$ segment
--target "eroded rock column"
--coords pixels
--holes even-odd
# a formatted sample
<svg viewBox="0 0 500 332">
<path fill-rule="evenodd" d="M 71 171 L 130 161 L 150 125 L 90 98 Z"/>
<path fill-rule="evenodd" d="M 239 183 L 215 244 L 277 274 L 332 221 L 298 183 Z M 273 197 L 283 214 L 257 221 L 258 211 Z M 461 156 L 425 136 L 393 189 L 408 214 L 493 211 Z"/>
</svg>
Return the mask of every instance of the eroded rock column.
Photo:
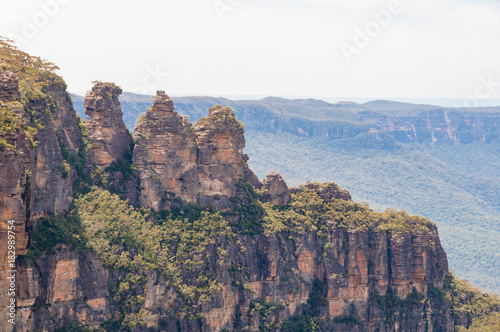
<svg viewBox="0 0 500 332">
<path fill-rule="evenodd" d="M 189 202 L 195 202 L 198 191 L 197 152 L 196 141 L 192 126 L 187 120 L 175 112 L 172 100 L 162 91 L 158 91 L 152 107 L 139 118 L 134 134 L 136 141 L 133 157 L 133 163 L 139 172 L 141 187 L 140 201 L 147 206 L 157 210 L 170 207 L 173 201 L 180 199 Z"/>
<path fill-rule="evenodd" d="M 218 105 L 208 109 L 208 116 L 200 119 L 195 123 L 194 128 L 196 135 L 196 140 L 198 147 L 198 163 L 200 186 L 200 193 L 207 196 L 222 195 L 229 197 L 234 196 L 236 189 L 236 182 L 240 179 L 246 179 L 256 187 L 260 187 L 260 183 L 253 172 L 249 169 L 247 164 L 248 156 L 242 152 L 245 145 L 244 132 L 244 127 L 242 123 L 238 121 L 231 108 Z"/>
<path fill-rule="evenodd" d="M 90 118 L 85 122 L 89 132 L 89 137 L 92 144 L 92 153 L 95 164 L 102 169 L 106 169 L 113 161 L 123 159 L 129 149 L 132 142 L 132 138 L 128 133 L 122 118 L 123 114 L 118 97 L 123 91 L 113 83 L 108 83 L 98 82 L 87 95 L 85 99 L 85 113 Z"/>
</svg>

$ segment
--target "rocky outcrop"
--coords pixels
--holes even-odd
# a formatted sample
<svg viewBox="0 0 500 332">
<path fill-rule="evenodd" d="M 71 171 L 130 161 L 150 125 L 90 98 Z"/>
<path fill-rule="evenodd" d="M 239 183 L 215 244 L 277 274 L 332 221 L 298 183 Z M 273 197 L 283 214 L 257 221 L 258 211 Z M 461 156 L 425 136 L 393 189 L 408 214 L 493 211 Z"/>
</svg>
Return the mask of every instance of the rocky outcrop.
<svg viewBox="0 0 500 332">
<path fill-rule="evenodd" d="M 276 172 L 270 172 L 267 176 L 262 183 L 263 186 L 267 192 L 269 202 L 275 205 L 280 206 L 284 206 L 289 204 L 291 200 L 290 195 L 287 184 L 282 178 L 280 174 Z"/>
<path fill-rule="evenodd" d="M 225 209 L 229 204 L 228 198 L 235 194 L 237 181 L 244 178 L 258 188 L 262 185 L 246 163 L 248 157 L 242 152 L 245 142 L 243 135 L 244 129 L 242 123 L 238 121 L 230 108 L 219 106 L 210 109 L 207 117 L 201 119 L 193 126 L 188 119 L 180 116 L 175 110 L 172 100 L 162 91 L 158 91 L 153 106 L 140 117 L 134 134 L 136 141 L 133 156 L 133 163 L 139 174 L 141 190 L 140 199 L 141 203 L 156 210 L 177 206 L 181 201 L 198 203 L 204 205 L 213 204 Z"/>
<path fill-rule="evenodd" d="M 122 93 L 122 89 L 111 83 L 97 82 L 92 89 L 86 96 L 84 105 L 85 109 L 85 114 L 90 117 L 85 123 L 89 132 L 89 137 L 92 144 L 92 152 L 95 165 L 102 169 L 106 169 L 114 161 L 124 159 L 132 141 L 132 137 L 128 133 L 122 118 L 123 114 L 118 97 Z"/>
<path fill-rule="evenodd" d="M 348 201 L 352 200 L 350 193 L 346 190 L 341 188 L 334 183 L 328 182 L 330 183 L 316 183 L 308 182 L 304 185 L 300 185 L 297 187 L 289 189 L 291 193 L 296 193 L 300 192 L 304 190 L 311 190 L 315 192 L 326 202 L 330 202 L 334 199 L 340 199 Z"/>
<path fill-rule="evenodd" d="M 199 191 L 197 161 L 197 149 L 195 136 L 190 123 L 174 111 L 174 106 L 170 98 L 162 91 L 158 91 L 153 105 L 139 120 L 134 133 L 136 140 L 133 156 L 133 164 L 138 170 L 142 189 L 140 199 L 141 203 L 157 210 L 170 207 L 175 198 L 188 202 L 195 202 Z"/>
<path fill-rule="evenodd" d="M 18 258 L 16 262 L 16 327 L 0 325 L 1 331 L 50 331 L 78 323 L 97 328 L 123 315 L 134 330 L 187 331 L 259 330 L 295 316 L 314 315 L 325 320 L 329 328 L 344 331 L 453 331 L 449 301 L 439 296 L 449 272 L 446 258 L 434 224 L 407 219 L 415 228 L 361 220 L 370 215 L 358 209 L 362 205 L 344 202 L 352 200 L 350 194 L 333 183 L 311 183 L 289 190 L 279 174 L 272 173 L 263 181 L 268 201 L 279 206 L 290 205 L 290 194 L 304 193 L 314 197 L 314 202 L 306 212 L 271 207 L 265 211 L 259 201 L 262 195 L 239 181 L 246 180 L 258 188 L 262 185 L 248 167 L 244 147 L 243 127 L 229 107 L 216 106 L 193 126 L 174 111 L 173 103 L 164 92 L 158 92 L 153 105 L 142 118 L 136 130 L 137 143 L 132 160 L 141 179 L 143 207 L 156 209 L 171 208 L 182 201 L 216 205 L 225 208 L 211 215 L 212 207 L 202 212 L 196 207 L 187 207 L 178 214 L 185 214 L 185 223 L 191 223 L 189 213 L 200 213 L 203 219 L 192 223 L 198 227 L 185 232 L 179 224 L 170 229 L 179 238 L 164 236 L 168 228 L 140 227 L 147 224 L 158 226 L 155 214 L 148 215 L 138 227 L 138 249 L 128 247 L 136 238 L 120 239 L 108 247 L 100 241 L 103 263 L 111 255 L 120 255 L 113 268 L 104 268 L 97 255 L 82 249 L 78 252 L 54 239 L 53 251 Z M 2 134 L 0 164 L 0 243 L 7 244 L 6 230 L 11 219 L 16 227 L 16 254 L 23 255 L 30 244 L 29 233 L 38 231 L 37 220 L 51 214 L 65 215 L 73 199 L 72 181 L 83 166 L 83 136 L 64 84 L 58 81 L 46 82 L 40 93 L 25 104 L 18 102 L 17 80 L 14 74 L 4 72 L 0 77 L 0 106 L 9 108 L 9 113 L 38 129 L 35 145 L 23 126 Z M 125 179 L 125 160 L 133 143 L 123 124 L 118 96 L 122 90 L 112 84 L 98 83 L 89 94 L 86 103 L 92 152 L 88 166 L 113 173 L 112 180 L 119 174 Z M 328 210 L 317 225 L 305 227 L 326 205 L 318 202 L 322 200 L 332 206 L 348 206 L 351 220 L 348 224 L 342 222 L 342 210 Z M 0 252 L 0 302 L 7 303 L 7 250 Z M 169 255 L 161 256 L 153 265 L 148 259 L 169 249 L 182 264 L 174 266 Z M 273 218 L 272 212 L 276 212 L 276 232 L 262 226 L 267 217 Z M 148 228 L 160 232 L 159 242 L 145 240 Z M 5 323 L 6 305 L 0 307 L 1 317 Z M 209 230 L 200 244 L 200 229 Z M 241 188 L 248 191 L 248 197 L 237 196 Z M 240 229 L 249 225 L 257 227 L 250 232 Z M 223 235 L 214 235 L 219 227 L 224 229 Z M 130 228 L 103 230 L 126 232 Z M 135 296 L 121 298 L 120 292 L 131 294 Z M 192 249 L 193 255 L 183 256 Z"/>
<path fill-rule="evenodd" d="M 236 182 L 240 179 L 246 178 L 251 182 L 257 183 L 259 182 L 251 170 L 249 170 L 247 163 L 248 158 L 242 151 L 245 145 L 244 132 L 244 126 L 235 116 L 231 108 L 218 105 L 208 110 L 208 116 L 200 119 L 195 123 L 194 128 L 198 150 L 198 163 L 200 187 L 200 193 L 207 196 L 216 195 L 223 195 L 229 197 L 234 195 L 236 188 Z"/>
</svg>

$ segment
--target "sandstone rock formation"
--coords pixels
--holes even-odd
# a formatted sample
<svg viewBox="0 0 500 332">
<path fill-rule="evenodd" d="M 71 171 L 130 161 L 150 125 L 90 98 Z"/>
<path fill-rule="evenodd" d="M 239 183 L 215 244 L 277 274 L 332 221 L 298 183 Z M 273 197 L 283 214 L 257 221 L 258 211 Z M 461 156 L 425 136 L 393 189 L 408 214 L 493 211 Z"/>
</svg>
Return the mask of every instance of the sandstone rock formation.
<svg viewBox="0 0 500 332">
<path fill-rule="evenodd" d="M 270 172 L 267 176 L 262 182 L 263 186 L 267 192 L 268 196 L 268 200 L 273 204 L 279 206 L 284 206 L 289 204 L 291 200 L 290 195 L 287 184 L 285 182 L 282 178 L 280 174 L 276 172 Z"/>
<path fill-rule="evenodd" d="M 162 91 L 158 91 L 152 107 L 144 114 L 140 118 L 134 133 L 136 140 L 133 156 L 133 163 L 140 175 L 141 193 L 140 199 L 141 203 L 156 210 L 170 207 L 171 200 L 178 198 L 188 202 L 195 202 L 198 191 L 197 164 L 197 150 L 195 137 L 191 124 L 174 111 L 174 106 L 170 98 Z"/>
<path fill-rule="evenodd" d="M 81 143 L 81 136 L 77 121 L 76 113 L 68 96 L 65 84 L 57 81 L 47 81 L 42 94 L 23 104 L 17 101 L 20 95 L 16 74 L 3 71 L 0 75 L 0 107 L 6 107 L 24 123 L 27 128 L 32 127 L 32 134 L 36 133 L 36 137 L 29 137 L 26 130 L 4 133 L 1 138 L 15 148 L 2 150 L 0 154 L 0 229 L 7 230 L 7 221 L 14 220 L 16 228 L 16 255 L 25 255 L 30 240 L 28 233 L 38 219 L 53 213 L 64 213 L 68 211 L 73 198 L 72 176 L 76 171 L 65 161 L 61 146 L 65 146 L 65 154 L 78 154 Z M 0 293 L 3 301 L 7 293 L 4 285 L 6 272 L 6 250 L 2 250 L 0 257 Z M 0 234 L 1 243 L 7 243 L 3 230 Z M 5 306 L 1 307 L 0 313 L 4 313 Z"/>
<path fill-rule="evenodd" d="M 0 326 L 7 325 L 6 307 L 10 297 L 8 296 L 9 282 L 7 278 L 12 274 L 8 271 L 13 269 L 9 264 L 9 256 L 12 256 L 8 249 L 9 239 L 9 229 L 11 235 L 15 233 L 15 250 L 16 254 L 25 254 L 28 244 L 29 238 L 28 231 L 30 211 L 33 205 L 33 174 L 35 167 L 35 152 L 28 138 L 23 130 L 0 136 L 11 148 L 2 147 L 0 150 L 0 243 L 2 247 L 0 250 L 0 304 L 0 318 L 3 322 Z M 0 100 L 0 108 L 5 107 L 4 100 Z M 11 111 L 22 114 L 22 108 Z M 6 94 L 0 93 L 1 98 L 5 98 Z M 13 224 L 8 222 L 13 220 Z"/>
<path fill-rule="evenodd" d="M 244 127 L 242 123 L 238 121 L 231 108 L 218 105 L 208 110 L 208 116 L 200 119 L 195 123 L 194 128 L 196 135 L 196 140 L 198 147 L 198 163 L 200 187 L 201 194 L 206 195 L 223 195 L 229 197 L 233 196 L 235 192 L 235 186 L 237 181 L 244 178 L 255 184 L 259 182 L 252 171 L 248 167 L 247 163 L 248 158 L 242 151 L 245 145 L 244 132 Z"/>
<path fill-rule="evenodd" d="M 134 297 L 128 307 L 116 300 L 117 281 L 122 281 L 125 273 L 120 267 L 127 263 L 127 259 L 116 261 L 116 269 L 104 268 L 96 253 L 80 252 L 59 242 L 56 253 L 45 252 L 33 259 L 17 258 L 16 331 L 51 331 L 80 321 L 90 327 L 101 326 L 132 307 L 145 316 L 146 325 L 137 324 L 136 330 L 186 331 L 259 330 L 264 319 L 269 325 L 304 313 L 310 301 L 318 301 L 316 315 L 330 320 L 333 329 L 345 331 L 453 331 L 449 300 L 431 298 L 431 290 L 441 289 L 449 273 L 446 256 L 440 242 L 435 225 L 429 223 L 422 227 L 395 231 L 370 227 L 341 227 L 337 221 L 328 219 L 319 231 L 289 231 L 276 235 L 265 232 L 252 234 L 236 233 L 224 238 L 219 248 L 209 241 L 201 247 L 195 231 L 178 235 L 188 237 L 214 283 L 210 285 L 210 299 L 200 305 L 200 314 L 192 317 L 183 314 L 185 303 L 172 284 L 187 280 L 191 285 L 203 282 L 205 275 L 198 275 L 197 266 L 192 261 L 176 271 L 179 275 L 165 276 L 147 266 L 146 272 L 124 284 L 124 288 L 144 288 L 144 297 Z M 248 167 L 244 147 L 243 127 L 230 108 L 216 106 L 193 126 L 174 111 L 173 103 L 164 92 L 158 92 L 153 106 L 143 117 L 136 130 L 137 142 L 132 160 L 141 178 L 141 201 L 145 207 L 157 209 L 172 207 L 175 200 L 212 204 L 222 196 L 225 205 L 236 192 L 238 181 L 245 179 L 259 188 L 261 184 Z M 3 146 L 0 157 L 0 243 L 6 243 L 7 220 L 15 220 L 17 255 L 25 254 L 29 244 L 29 231 L 37 232 L 36 222 L 48 214 L 67 214 L 73 197 L 72 181 L 77 174 L 76 167 L 69 164 L 81 150 L 83 139 L 75 113 L 63 85 L 53 82 L 44 88 L 42 95 L 25 103 L 8 104 L 13 113 L 27 123 L 38 127 L 37 144 L 32 144 L 25 130 L 13 130 L 1 136 Z M 93 160 L 101 171 L 124 158 L 132 142 L 123 125 L 118 97 L 121 90 L 114 85 L 97 83 L 86 102 Z M 350 194 L 333 183 L 322 184 L 308 183 L 289 192 L 314 191 L 325 203 L 351 199 Z M 284 206 L 290 202 L 287 186 L 278 174 L 271 173 L 263 182 L 272 203 Z M 0 253 L 0 298 L 1 332 L 14 330 L 13 326 L 5 327 L 6 279 L 6 255 L 4 249 Z M 15 74 L 3 73 L 0 77 L 0 107 L 17 99 Z M 124 242 L 110 246 L 110 253 L 125 258 L 139 255 Z M 411 306 L 386 308 L 379 299 L 392 293 L 405 301 Z M 256 197 L 249 207 L 240 206 L 250 223 L 260 212 Z M 186 287 L 185 296 L 195 296 L 196 290 Z M 238 221 L 238 211 L 229 211 L 233 220 Z M 423 297 L 424 301 L 414 300 L 412 293 Z M 155 253 L 167 248 L 157 246 Z M 216 220 L 210 227 L 220 227 Z"/>
<path fill-rule="evenodd" d="M 88 327 L 97 326 L 103 323 L 110 314 L 109 288 L 110 276 L 109 272 L 102 268 L 101 264 L 95 254 L 89 252 L 83 256 L 64 248 L 55 255 L 41 257 L 34 262 L 27 260 L 22 260 L 19 265 L 18 272 L 19 289 L 17 295 L 18 316 L 17 321 L 17 331 L 34 331 L 41 326 L 46 331 L 52 331 L 58 327 L 71 325 L 75 322 L 84 321 Z"/>
<path fill-rule="evenodd" d="M 92 151 L 95 164 L 102 169 L 106 169 L 114 161 L 126 158 L 125 154 L 129 151 L 132 138 L 128 133 L 122 118 L 123 114 L 118 97 L 122 93 L 122 89 L 111 83 L 97 82 L 92 89 L 86 96 L 84 106 L 86 108 L 85 113 L 89 118 L 86 123 L 92 145 Z"/>
<path fill-rule="evenodd" d="M 29 111 L 37 115 L 38 119 L 43 125 L 38 129 L 36 155 L 36 164 L 34 180 L 35 198 L 36 203 L 33 207 L 32 218 L 37 219 L 51 213 L 60 213 L 68 211 L 73 199 L 72 180 L 72 169 L 65 159 L 60 145 L 66 143 L 65 147 L 67 151 L 74 154 L 78 152 L 80 141 L 80 135 L 78 126 L 76 122 L 76 114 L 73 108 L 60 108 L 55 103 L 50 92 L 48 92 L 49 100 L 42 98 L 29 101 Z M 56 95 L 61 92 L 59 86 L 49 91 L 54 91 Z M 53 108 L 50 114 L 44 110 Z"/>
<path fill-rule="evenodd" d="M 236 118 L 231 109 L 218 106 L 210 109 L 207 117 L 201 119 L 193 126 L 188 119 L 181 117 L 175 110 L 171 99 L 162 91 L 158 91 L 152 107 L 140 117 L 134 133 L 136 140 L 133 156 L 133 163 L 139 174 L 141 190 L 140 199 L 141 203 L 156 210 L 173 207 L 181 201 L 216 205 L 227 208 L 228 203 L 227 198 L 235 194 L 236 181 L 246 179 L 259 188 L 260 183 L 247 164 L 248 157 L 242 152 L 245 142 L 243 135 L 244 127 Z M 216 201 L 211 196 L 219 197 Z"/>
</svg>

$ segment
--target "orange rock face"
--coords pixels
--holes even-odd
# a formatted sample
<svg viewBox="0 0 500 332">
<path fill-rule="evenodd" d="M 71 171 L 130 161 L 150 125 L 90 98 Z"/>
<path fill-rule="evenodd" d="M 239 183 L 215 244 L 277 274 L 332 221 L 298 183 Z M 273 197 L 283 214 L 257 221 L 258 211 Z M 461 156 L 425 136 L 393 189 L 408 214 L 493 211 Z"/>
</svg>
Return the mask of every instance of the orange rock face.
<svg viewBox="0 0 500 332">
<path fill-rule="evenodd" d="M 256 300 L 260 299 L 279 307 L 266 318 L 268 323 L 276 323 L 295 315 L 303 314 L 311 299 L 321 302 L 317 314 L 324 318 L 358 316 L 369 331 L 430 331 L 433 324 L 441 331 L 451 331 L 453 325 L 449 317 L 449 307 L 440 308 L 431 303 L 432 311 L 442 311 L 438 321 L 424 305 L 412 312 L 413 318 L 387 325 L 384 314 L 373 302 L 373 296 L 386 294 L 391 290 L 403 299 L 415 290 L 426 294 L 431 287 L 442 287 L 448 273 L 446 256 L 440 244 L 436 227 L 431 227 L 429 232 L 393 232 L 339 228 L 331 221 L 321 234 L 312 232 L 283 237 L 264 234 L 249 236 L 238 235 L 237 241 L 226 244 L 227 257 L 219 262 L 212 248 L 205 252 L 208 270 L 220 286 L 200 308 L 203 318 L 196 320 L 174 316 L 184 308 L 171 282 L 153 271 L 147 271 L 144 299 L 138 306 L 151 312 L 146 318 L 146 327 L 162 330 L 207 331 L 235 330 L 239 327 L 257 331 L 262 318 L 255 308 Z M 142 190 L 140 199 L 144 206 L 156 209 L 169 208 L 176 199 L 212 204 L 209 197 L 234 195 L 237 181 L 245 178 L 257 187 L 261 185 L 246 164 L 247 158 L 242 150 L 244 146 L 243 127 L 236 119 L 231 109 L 217 106 L 193 126 L 174 111 L 172 101 L 162 92 L 158 92 L 153 106 L 142 118 L 135 132 L 137 142 L 133 157 L 140 179 Z M 94 253 L 77 254 L 62 245 L 54 255 L 44 255 L 33 261 L 25 259 L 18 260 L 18 287 L 17 291 L 18 331 L 49 331 L 78 321 L 90 326 L 97 326 L 110 319 L 119 308 L 110 292 L 120 277 L 120 271 L 105 270 Z M 78 151 L 80 136 L 72 134 L 71 109 L 65 102 L 61 91 L 54 90 L 54 102 L 58 110 L 41 134 L 42 140 L 37 150 L 31 148 L 23 132 L 16 133 L 7 141 L 16 147 L 18 154 L 8 149 L 0 154 L 0 218 L 0 244 L 6 244 L 7 220 L 14 220 L 18 230 L 17 251 L 24 254 L 28 242 L 27 229 L 31 221 L 49 212 L 66 212 L 71 202 L 71 175 L 50 171 L 63 162 L 59 141 L 74 152 Z M 97 85 L 86 101 L 95 164 L 103 169 L 122 157 L 130 142 L 122 121 L 117 98 L 119 91 L 109 86 Z M 263 182 L 271 202 L 276 205 L 289 204 L 289 189 L 279 175 L 274 174 Z M 327 203 L 337 199 L 350 200 L 350 194 L 334 184 L 308 184 L 290 191 L 313 190 Z M 7 303 L 6 258 L 4 250 L 0 250 L 0 302 Z M 181 272 L 184 280 L 197 280 L 196 270 Z M 44 108 L 43 101 L 34 101 L 32 107 Z M 16 96 L 11 91 L 0 96 Z M 335 328 L 340 331 L 348 325 L 340 325 Z M 44 194 L 35 200 L 36 193 Z M 6 313 L 2 305 L 0 315 Z"/>
</svg>

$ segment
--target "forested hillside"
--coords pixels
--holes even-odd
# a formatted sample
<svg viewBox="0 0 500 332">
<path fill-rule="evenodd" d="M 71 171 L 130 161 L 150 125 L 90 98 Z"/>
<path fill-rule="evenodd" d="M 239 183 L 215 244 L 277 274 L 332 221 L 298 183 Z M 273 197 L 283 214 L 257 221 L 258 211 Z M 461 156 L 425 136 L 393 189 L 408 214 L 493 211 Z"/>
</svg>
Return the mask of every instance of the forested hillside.
<svg viewBox="0 0 500 332">
<path fill-rule="evenodd" d="M 179 97 L 173 99 L 179 114 L 189 115 L 193 122 L 204 115 L 205 110 L 216 104 L 230 105 L 246 127 L 247 153 L 250 157 L 250 165 L 262 179 L 270 168 L 279 171 L 291 186 L 311 180 L 334 181 L 349 189 L 355 200 L 368 202 L 372 208 L 383 210 L 389 206 L 425 216 L 438 223 L 439 231 L 453 271 L 460 277 L 470 279 L 475 285 L 500 293 L 500 283 L 497 272 L 500 268 L 498 256 L 500 230 L 498 224 L 500 215 L 500 108 L 450 109 L 429 105 L 420 105 L 383 101 L 376 101 L 363 104 L 347 103 L 330 104 L 319 100 L 290 100 L 279 98 L 267 98 L 256 101 L 234 101 L 223 98 L 199 97 Z M 152 97 L 126 93 L 120 98 L 126 125 L 132 130 L 139 115 L 151 105 Z M 76 110 L 83 116 L 83 97 L 73 96 Z"/>
</svg>

